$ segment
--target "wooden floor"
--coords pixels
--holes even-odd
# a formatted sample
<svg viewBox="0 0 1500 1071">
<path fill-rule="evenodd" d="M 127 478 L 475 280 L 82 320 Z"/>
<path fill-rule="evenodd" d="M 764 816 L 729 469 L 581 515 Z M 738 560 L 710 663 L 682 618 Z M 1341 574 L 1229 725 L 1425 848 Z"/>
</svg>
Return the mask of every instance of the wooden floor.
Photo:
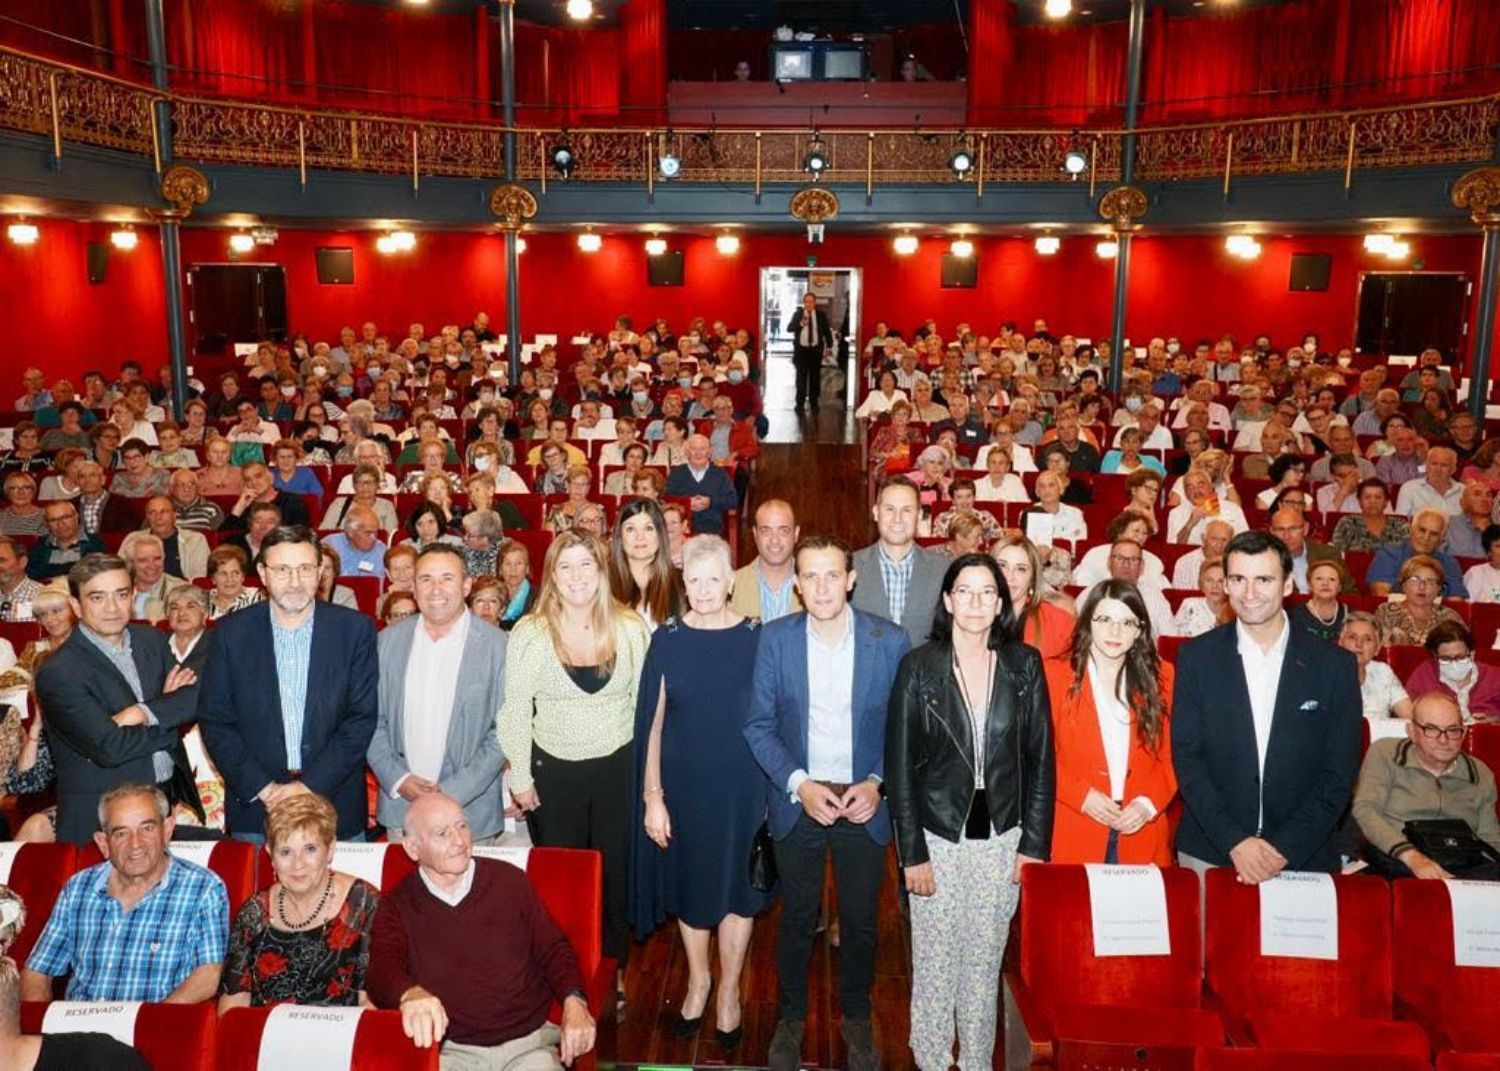
<svg viewBox="0 0 1500 1071">
<path fill-rule="evenodd" d="M 670 923 L 634 949 L 626 975 L 627 1001 L 624 1020 L 620 1024 L 602 1023 L 599 1042 L 602 1060 L 625 1066 L 763 1067 L 776 1020 L 775 936 L 779 907 L 757 921 L 742 983 L 744 1039 L 728 1060 L 714 1039 L 712 995 L 699 1036 L 688 1040 L 676 1040 L 668 1033 L 686 986 L 687 966 L 675 923 Z M 793 504 L 803 535 L 825 532 L 838 535 L 857 547 L 867 544 L 873 535 L 859 474 L 852 418 L 844 409 L 829 403 L 819 414 L 801 417 L 786 410 L 769 412 L 771 426 L 756 479 L 756 498 L 782 497 Z M 874 999 L 875 1032 L 883 1068 L 901 1071 L 914 1066 L 907 1045 L 910 971 L 905 929 L 900 917 L 892 855 L 889 876 L 881 891 Z M 821 938 L 816 944 L 810 970 L 811 999 L 803 1054 L 805 1067 L 840 1068 L 847 1065 L 836 1012 L 838 951 Z M 741 542 L 746 560 L 755 553 L 747 525 Z M 770 398 L 767 405 L 791 400 Z"/>
</svg>

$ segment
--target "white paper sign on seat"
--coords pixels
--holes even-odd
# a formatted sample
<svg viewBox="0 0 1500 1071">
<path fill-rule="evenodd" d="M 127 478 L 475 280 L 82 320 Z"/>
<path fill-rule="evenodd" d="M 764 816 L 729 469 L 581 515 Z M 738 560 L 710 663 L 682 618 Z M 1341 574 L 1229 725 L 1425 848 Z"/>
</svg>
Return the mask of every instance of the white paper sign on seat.
<svg viewBox="0 0 1500 1071">
<path fill-rule="evenodd" d="M 364 1009 L 302 1006 L 284 1004 L 276 1006 L 267 1016 L 258 1052 L 257 1071 L 286 1071 L 291 1068 L 313 1068 L 319 1071 L 341 1071 L 351 1067 L 356 1033 Z"/>
<path fill-rule="evenodd" d="M 1271 880 L 1259 885 L 1260 909 L 1261 955 L 1268 956 L 1329 960 L 1337 960 L 1339 955 L 1337 891 L 1332 875 L 1324 873 L 1300 872 L 1283 872 Z"/>
<path fill-rule="evenodd" d="M 383 877 L 386 854 L 393 846 L 383 843 L 359 843 L 339 842 L 335 848 L 331 864 L 333 870 L 365 881 L 384 892 Z"/>
<path fill-rule="evenodd" d="M 24 842 L 0 842 L 0 885 L 4 885 L 9 883 L 11 873 L 16 857 L 21 849 L 25 846 Z"/>
<path fill-rule="evenodd" d="M 1500 884 L 1489 882 L 1447 880 L 1453 925 L 1455 966 L 1500 968 Z"/>
<path fill-rule="evenodd" d="M 503 861 L 525 871 L 528 867 L 530 847 L 524 846 L 477 846 L 473 848 L 473 856 Z"/>
<path fill-rule="evenodd" d="M 1095 955 L 1100 957 L 1119 956 L 1154 956 L 1171 954 L 1165 885 L 1161 870 L 1153 865 L 1125 866 L 1086 864 L 1085 868 L 1089 885 L 1090 911 Z"/>
<path fill-rule="evenodd" d="M 200 841 L 194 840 L 172 841 L 169 847 L 171 854 L 178 858 L 205 868 L 209 868 L 209 860 L 218 842 L 209 840 Z"/>
<path fill-rule="evenodd" d="M 134 1047 L 136 1022 L 143 1002 L 82 1002 L 54 1001 L 48 1005 L 43 1019 L 42 1034 L 81 1033 L 96 1033 L 105 1034 L 126 1045 Z"/>
</svg>

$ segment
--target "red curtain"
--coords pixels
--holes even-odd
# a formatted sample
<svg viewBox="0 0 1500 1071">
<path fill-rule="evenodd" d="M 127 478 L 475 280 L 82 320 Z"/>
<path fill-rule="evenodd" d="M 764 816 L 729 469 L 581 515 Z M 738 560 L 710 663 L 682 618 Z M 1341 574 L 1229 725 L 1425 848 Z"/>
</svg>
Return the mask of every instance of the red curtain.
<svg viewBox="0 0 1500 1071">
<path fill-rule="evenodd" d="M 613 29 L 582 30 L 516 24 L 516 82 L 517 120 L 519 124 L 555 127 L 618 124 L 621 120 L 620 31 Z"/>
<path fill-rule="evenodd" d="M 768 53 L 770 34 L 762 30 L 672 30 L 667 35 L 666 48 L 667 68 L 670 79 L 677 81 L 733 81 L 735 67 L 741 59 L 750 63 L 752 79 L 758 81 L 770 80 Z"/>
<path fill-rule="evenodd" d="M 95 68 L 124 77 L 149 79 L 149 68 L 146 64 L 143 25 L 138 15 L 139 3 L 133 3 L 129 20 L 111 19 L 111 7 L 121 0 L 0 0 L 0 44 L 79 66 Z"/>
<path fill-rule="evenodd" d="M 666 13 L 664 0 L 629 0 L 620 11 L 620 35 L 623 52 L 621 59 L 621 102 L 625 121 L 634 125 L 655 125 L 665 121 L 666 91 Z"/>
<path fill-rule="evenodd" d="M 474 19 L 468 14 L 449 15 L 423 9 L 383 8 L 346 0 L 318 0 L 315 10 L 318 78 L 322 101 L 338 106 L 448 118 L 471 118 L 483 111 L 473 99 Z"/>
<path fill-rule="evenodd" d="M 310 87 L 303 86 L 303 46 L 301 5 L 273 4 L 258 0 L 177 0 L 167 3 L 164 13 L 174 88 L 184 92 L 281 101 L 305 101 L 310 99 Z"/>
</svg>

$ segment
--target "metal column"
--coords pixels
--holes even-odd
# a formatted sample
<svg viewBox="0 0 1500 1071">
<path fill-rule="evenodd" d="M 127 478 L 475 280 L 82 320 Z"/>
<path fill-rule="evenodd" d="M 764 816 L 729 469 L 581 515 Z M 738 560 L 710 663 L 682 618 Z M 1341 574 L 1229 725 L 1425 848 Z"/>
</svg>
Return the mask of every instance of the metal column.
<svg viewBox="0 0 1500 1071">
<path fill-rule="evenodd" d="M 180 245 L 180 219 L 158 214 L 157 218 L 162 255 L 165 288 L 169 360 L 172 373 L 172 406 L 174 419 L 181 421 L 188 390 L 186 339 L 182 293 L 182 279 Z M 144 4 L 149 55 L 155 88 L 164 92 L 169 89 L 166 43 L 162 0 L 143 0 Z M 170 104 L 165 100 L 158 100 L 153 109 L 161 160 L 164 168 L 171 163 L 173 156 Z"/>
<path fill-rule="evenodd" d="M 1125 107 L 1125 129 L 1121 149 L 1121 185 L 1132 185 L 1134 178 L 1135 129 L 1138 123 L 1145 23 L 1146 0 L 1131 0 L 1129 24 L 1127 67 L 1127 87 Z M 1109 373 L 1109 386 L 1112 391 L 1119 391 L 1122 384 L 1124 361 L 1124 335 L 1131 239 L 1128 233 L 1117 231 L 1118 248 L 1115 266 L 1115 287 L 1111 343 L 1111 361 Z"/>
<path fill-rule="evenodd" d="M 1484 232 L 1479 282 L 1479 300 L 1475 328 L 1468 407 L 1480 429 L 1484 429 L 1486 404 L 1490 392 L 1491 350 L 1496 328 L 1496 313 L 1497 293 L 1500 289 L 1500 217 L 1481 223 Z"/>
<path fill-rule="evenodd" d="M 515 82 L 514 0 L 500 0 L 499 8 L 502 100 L 505 131 L 503 140 L 505 181 L 509 184 L 516 181 Z M 519 381 L 521 344 L 518 228 L 507 227 L 505 233 L 507 324 L 507 352 L 510 384 L 514 387 Z"/>
</svg>

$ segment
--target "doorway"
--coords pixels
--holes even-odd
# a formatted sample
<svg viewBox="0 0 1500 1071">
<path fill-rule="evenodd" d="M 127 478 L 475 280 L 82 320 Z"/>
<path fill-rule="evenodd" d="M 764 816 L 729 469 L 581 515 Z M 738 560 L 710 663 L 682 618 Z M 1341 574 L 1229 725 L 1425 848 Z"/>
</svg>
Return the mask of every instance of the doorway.
<svg viewBox="0 0 1500 1071">
<path fill-rule="evenodd" d="M 1464 273 L 1419 272 L 1367 272 L 1360 275 L 1355 347 L 1359 352 L 1386 355 L 1413 356 L 1428 348 L 1440 349 L 1445 365 L 1454 363 L 1462 350 L 1467 331 L 1466 319 L 1471 287 Z"/>
<path fill-rule="evenodd" d="M 280 264 L 262 263 L 258 264 L 194 264 L 189 266 L 188 281 L 191 294 L 189 320 L 194 336 L 193 351 L 200 356 L 224 354 L 235 343 L 285 340 L 287 336 L 287 318 L 285 268 Z"/>
<path fill-rule="evenodd" d="M 785 329 L 794 311 L 800 307 L 804 294 L 811 291 L 827 317 L 836 343 L 824 363 L 821 397 L 824 407 L 835 404 L 841 409 L 852 408 L 856 400 L 861 270 L 856 268 L 788 267 L 763 267 L 760 271 L 760 332 L 762 340 L 762 393 L 768 410 L 791 412 L 795 399 L 795 376 L 792 364 L 793 337 Z"/>
</svg>

